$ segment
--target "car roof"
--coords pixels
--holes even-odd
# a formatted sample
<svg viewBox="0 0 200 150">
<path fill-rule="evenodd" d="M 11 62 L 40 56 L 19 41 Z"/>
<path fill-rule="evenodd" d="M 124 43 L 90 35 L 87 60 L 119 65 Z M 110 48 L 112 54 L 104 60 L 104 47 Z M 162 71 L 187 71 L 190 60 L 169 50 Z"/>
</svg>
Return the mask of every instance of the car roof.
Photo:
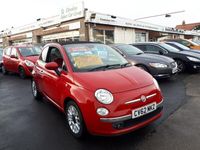
<svg viewBox="0 0 200 150">
<path fill-rule="evenodd" d="M 68 42 L 57 42 L 57 44 L 59 44 L 63 46 L 64 45 L 77 44 L 104 44 L 100 42 L 96 42 L 84 41 L 78 41 L 70 42 L 72 41 Z"/>
<path fill-rule="evenodd" d="M 109 44 L 109 46 L 115 46 L 124 45 L 128 45 L 130 44 L 120 43 L 112 43 L 114 44 Z"/>
<path fill-rule="evenodd" d="M 141 45 L 148 44 L 160 44 L 165 42 L 140 42 L 138 43 L 134 43 L 130 45 L 140 45 L 143 44 Z"/>
<path fill-rule="evenodd" d="M 13 46 L 9 46 L 6 48 L 10 47 L 19 48 L 32 47 L 37 46 L 35 45 L 11 45 Z"/>
</svg>

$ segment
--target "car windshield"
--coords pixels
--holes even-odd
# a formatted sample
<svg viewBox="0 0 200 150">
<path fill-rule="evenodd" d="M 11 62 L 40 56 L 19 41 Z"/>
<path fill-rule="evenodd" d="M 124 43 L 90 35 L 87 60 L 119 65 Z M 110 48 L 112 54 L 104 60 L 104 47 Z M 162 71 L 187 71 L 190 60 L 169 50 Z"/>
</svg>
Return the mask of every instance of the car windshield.
<svg viewBox="0 0 200 150">
<path fill-rule="evenodd" d="M 186 40 L 182 40 L 179 42 L 185 46 L 189 47 L 190 46 L 198 46 L 198 44 L 191 41 Z"/>
<path fill-rule="evenodd" d="M 133 46 L 126 44 L 128 45 L 117 45 L 116 48 L 117 48 L 129 55 L 137 55 L 145 53 L 144 52 L 137 48 Z"/>
<path fill-rule="evenodd" d="M 19 50 L 22 56 L 26 57 L 29 56 L 38 56 L 41 52 L 41 47 L 40 46 L 37 46 L 33 47 L 20 47 Z"/>
<path fill-rule="evenodd" d="M 191 41 L 193 42 L 199 45 L 200 45 L 200 41 L 198 40 L 196 41 Z"/>
<path fill-rule="evenodd" d="M 110 47 L 106 45 L 100 44 L 89 43 L 87 44 L 73 44 L 65 45 L 64 47 L 70 60 L 74 71 L 77 72 L 84 72 L 101 70 L 114 69 L 125 67 L 130 65 L 120 54 Z"/>
<path fill-rule="evenodd" d="M 191 49 L 179 43 L 175 43 L 173 44 L 180 48 L 185 50 L 189 50 Z"/>
<path fill-rule="evenodd" d="M 180 50 L 174 47 L 164 43 L 160 43 L 160 47 L 161 46 L 167 50 L 171 52 L 179 52 Z"/>
</svg>

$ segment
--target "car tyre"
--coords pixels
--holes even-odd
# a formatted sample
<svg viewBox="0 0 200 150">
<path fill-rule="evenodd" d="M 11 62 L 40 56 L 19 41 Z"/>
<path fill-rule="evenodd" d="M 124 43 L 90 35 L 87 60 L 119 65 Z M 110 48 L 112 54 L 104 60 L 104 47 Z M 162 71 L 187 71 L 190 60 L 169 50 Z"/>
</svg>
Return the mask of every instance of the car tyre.
<svg viewBox="0 0 200 150">
<path fill-rule="evenodd" d="M 19 71 L 19 75 L 21 79 L 25 79 L 26 78 L 26 74 L 25 70 L 21 65 L 18 70 Z"/>
<path fill-rule="evenodd" d="M 69 130 L 72 135 L 76 138 L 81 139 L 86 136 L 86 130 L 84 122 L 81 111 L 80 110 L 77 104 L 73 101 L 69 101 L 66 105 L 65 109 L 65 113 L 66 117 L 68 130 Z"/>
<path fill-rule="evenodd" d="M 178 72 L 181 73 L 185 71 L 186 67 L 183 61 L 180 60 L 176 60 Z"/>
<path fill-rule="evenodd" d="M 42 95 L 41 94 L 38 90 L 37 86 L 34 80 L 32 78 L 31 83 L 32 92 L 34 99 L 39 100 L 41 100 L 42 99 Z"/>
<path fill-rule="evenodd" d="M 3 75 L 9 74 L 8 73 L 8 72 L 5 67 L 6 66 L 2 65 L 2 71 Z"/>
</svg>

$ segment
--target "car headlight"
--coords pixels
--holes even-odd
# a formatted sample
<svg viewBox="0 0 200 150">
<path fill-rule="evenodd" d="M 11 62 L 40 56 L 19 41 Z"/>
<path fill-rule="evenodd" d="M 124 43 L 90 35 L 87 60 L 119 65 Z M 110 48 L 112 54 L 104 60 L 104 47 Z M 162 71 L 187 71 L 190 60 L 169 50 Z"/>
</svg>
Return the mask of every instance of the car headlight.
<svg viewBox="0 0 200 150">
<path fill-rule="evenodd" d="M 166 64 L 158 63 L 149 63 L 149 65 L 155 68 L 167 68 L 168 66 Z"/>
<path fill-rule="evenodd" d="M 95 92 L 95 96 L 97 100 L 101 103 L 106 104 L 111 104 L 113 101 L 113 97 L 112 93 L 111 93 L 107 90 L 103 89 L 99 89 Z"/>
<path fill-rule="evenodd" d="M 34 65 L 34 63 L 28 60 L 25 60 L 25 64 L 29 67 L 35 66 Z"/>
<path fill-rule="evenodd" d="M 154 84 L 159 91 L 160 91 L 160 88 L 158 83 L 156 79 L 154 77 L 153 80 Z"/>
<path fill-rule="evenodd" d="M 187 56 L 187 57 L 190 61 L 199 62 L 200 62 L 200 59 L 199 59 L 192 57 Z"/>
</svg>

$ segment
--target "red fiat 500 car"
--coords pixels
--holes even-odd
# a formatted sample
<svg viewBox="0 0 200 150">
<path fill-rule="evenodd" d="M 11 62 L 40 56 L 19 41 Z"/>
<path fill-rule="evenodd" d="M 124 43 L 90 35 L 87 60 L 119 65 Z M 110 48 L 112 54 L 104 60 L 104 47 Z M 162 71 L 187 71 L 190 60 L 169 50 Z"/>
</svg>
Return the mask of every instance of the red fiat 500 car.
<svg viewBox="0 0 200 150">
<path fill-rule="evenodd" d="M 163 99 L 160 89 L 156 80 L 151 75 L 140 69 L 129 64 L 123 57 L 110 47 L 103 44 L 95 43 L 88 43 L 70 44 L 62 45 L 53 43 L 45 46 L 33 70 L 32 89 L 33 95 L 35 99 L 40 99 L 43 95 L 62 111 L 65 113 L 69 130 L 77 138 L 82 137 L 87 130 L 90 134 L 103 135 L 113 135 L 125 133 L 132 131 L 147 125 L 161 116 L 163 107 L 162 105 Z"/>
<path fill-rule="evenodd" d="M 40 46 L 32 46 L 28 45 L 30 46 L 11 46 L 4 49 L 3 60 L 2 71 L 4 75 L 8 73 L 9 72 L 19 73 L 19 74 L 21 78 L 25 78 L 32 75 L 31 72 L 36 61 L 39 57 L 39 55 L 41 52 L 42 47 Z"/>
</svg>

